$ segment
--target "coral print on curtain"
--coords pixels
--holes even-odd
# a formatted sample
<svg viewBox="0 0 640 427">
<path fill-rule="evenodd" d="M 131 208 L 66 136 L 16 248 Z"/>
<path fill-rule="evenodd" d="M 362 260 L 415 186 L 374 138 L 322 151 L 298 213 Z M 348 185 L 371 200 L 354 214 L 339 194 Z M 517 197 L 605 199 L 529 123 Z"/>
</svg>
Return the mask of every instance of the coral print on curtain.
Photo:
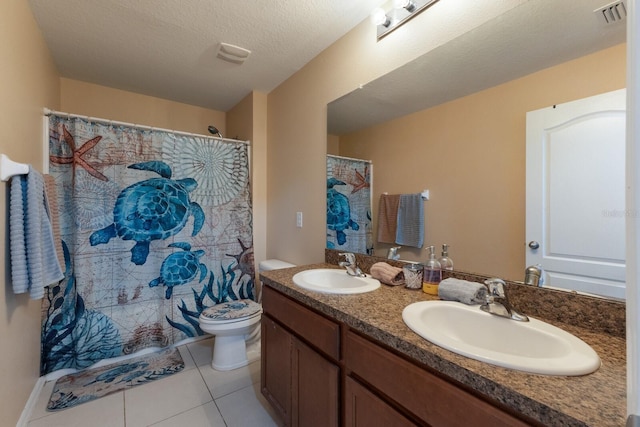
<svg viewBox="0 0 640 427">
<path fill-rule="evenodd" d="M 58 197 L 60 228 L 65 261 L 65 278 L 59 285 L 50 287 L 43 303 L 43 318 L 41 374 L 64 368 L 84 368 L 102 359 L 129 354 L 148 347 L 163 347 L 186 338 L 204 334 L 198 326 L 198 317 L 203 310 L 218 303 L 254 297 L 252 218 L 247 144 L 206 137 L 187 136 L 165 131 L 149 130 L 53 115 L 49 117 L 50 173 L 55 179 Z"/>
<path fill-rule="evenodd" d="M 345 158 L 336 156 L 327 155 L 327 248 L 362 253 L 373 254 L 373 244 L 371 206 L 371 183 L 372 165 L 370 161 Z"/>
</svg>

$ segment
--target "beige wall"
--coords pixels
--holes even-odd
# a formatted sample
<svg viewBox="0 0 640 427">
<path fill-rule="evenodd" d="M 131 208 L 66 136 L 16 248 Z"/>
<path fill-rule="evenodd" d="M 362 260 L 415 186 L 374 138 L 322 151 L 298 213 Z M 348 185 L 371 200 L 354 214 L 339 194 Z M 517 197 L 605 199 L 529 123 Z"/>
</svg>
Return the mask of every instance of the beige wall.
<svg viewBox="0 0 640 427">
<path fill-rule="evenodd" d="M 268 176 L 267 255 L 297 264 L 323 261 L 326 242 L 326 170 L 325 158 L 327 142 L 326 121 L 326 107 L 327 103 L 445 43 L 504 12 L 505 7 L 517 7 L 523 0 L 506 2 L 466 2 L 464 9 L 456 2 L 438 2 L 426 13 L 422 13 L 381 41 L 376 43 L 375 27 L 367 19 L 315 58 L 268 95 Z M 304 213 L 304 228 L 297 228 L 295 218 L 297 210 Z"/>
<path fill-rule="evenodd" d="M 230 110 L 226 113 L 226 126 L 228 130 L 228 134 L 224 134 L 224 137 L 245 140 L 251 140 L 253 133 L 253 102 L 254 94 L 252 93 L 248 95 Z"/>
<path fill-rule="evenodd" d="M 253 92 L 245 98 L 227 113 L 227 126 L 230 137 L 251 141 L 251 171 L 253 214 L 254 255 L 257 269 L 258 262 L 266 259 L 267 193 L 267 95 L 260 92 Z"/>
<path fill-rule="evenodd" d="M 207 129 L 208 125 L 214 125 L 226 136 L 226 116 L 223 112 L 157 98 L 70 79 L 61 78 L 61 96 L 60 109 L 64 112 L 106 119 L 187 132 L 209 135 Z"/>
<path fill-rule="evenodd" d="M 340 137 L 337 135 L 327 135 L 327 154 L 335 155 L 339 155 L 340 153 Z"/>
<path fill-rule="evenodd" d="M 435 245 L 439 252 L 442 243 L 448 243 L 455 266 L 461 270 L 496 275 L 515 280 L 523 280 L 525 264 L 525 174 L 526 112 L 625 87 L 626 45 L 623 44 L 492 88 L 448 103 L 357 132 L 340 136 L 340 155 L 374 160 L 374 212 L 377 212 L 379 196 L 382 192 L 397 193 L 411 193 L 429 189 L 432 197 L 425 205 L 426 222 L 425 245 Z M 402 248 L 402 259 L 425 260 L 425 250 Z M 377 244 L 377 254 L 384 256 L 389 245 Z"/>
<path fill-rule="evenodd" d="M 5 0 L 0 3 L 0 56 L 3 62 L 0 71 L 0 151 L 16 161 L 32 164 L 37 169 L 41 171 L 43 138 L 43 107 L 58 108 L 59 84 L 57 71 L 26 1 L 20 0 Z M 0 354 L 0 412 L 3 426 L 16 425 L 26 402 L 39 376 L 40 352 L 40 300 L 31 301 L 26 294 L 14 295 L 11 288 L 9 256 L 6 246 L 8 242 L 7 229 L 7 183 L 0 183 L 0 238 L 3 242 L 0 257 L 3 261 L 0 267 L 0 275 L 4 280 L 3 290 L 0 294 L 0 336 L 3 342 Z"/>
</svg>

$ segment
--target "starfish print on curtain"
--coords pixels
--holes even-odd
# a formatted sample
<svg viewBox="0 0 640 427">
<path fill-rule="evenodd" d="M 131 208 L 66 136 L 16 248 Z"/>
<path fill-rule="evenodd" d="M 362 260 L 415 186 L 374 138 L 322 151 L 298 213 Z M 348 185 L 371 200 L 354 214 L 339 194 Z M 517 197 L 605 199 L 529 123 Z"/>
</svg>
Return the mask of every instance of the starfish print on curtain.
<svg viewBox="0 0 640 427">
<path fill-rule="evenodd" d="M 370 188 L 370 186 L 367 165 L 364 168 L 364 174 L 362 174 L 356 169 L 354 169 L 355 177 L 356 182 L 349 183 L 353 186 L 351 193 L 351 195 L 363 189 Z"/>
<path fill-rule="evenodd" d="M 75 171 L 76 165 L 83 167 L 90 175 L 102 181 L 108 181 L 108 178 L 101 173 L 83 157 L 90 150 L 98 144 L 102 138 L 102 136 L 97 136 L 85 142 L 80 148 L 76 148 L 75 140 L 74 138 L 65 126 L 63 126 L 63 133 L 65 142 L 68 144 L 72 151 L 72 156 L 68 157 L 62 156 L 50 156 L 50 161 L 59 164 L 71 164 L 75 176 Z"/>
</svg>

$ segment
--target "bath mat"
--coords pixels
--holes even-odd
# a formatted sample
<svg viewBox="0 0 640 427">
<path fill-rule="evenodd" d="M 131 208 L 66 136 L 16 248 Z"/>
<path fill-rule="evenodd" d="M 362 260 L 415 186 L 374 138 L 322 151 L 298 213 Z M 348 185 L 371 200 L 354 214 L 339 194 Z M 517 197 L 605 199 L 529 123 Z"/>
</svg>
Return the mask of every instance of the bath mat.
<svg viewBox="0 0 640 427">
<path fill-rule="evenodd" d="M 47 411 L 56 411 L 69 408 L 119 391 L 160 379 L 180 371 L 184 368 L 184 362 L 177 348 L 173 348 L 145 355 L 98 368 L 90 369 L 60 377 L 56 382 L 47 406 Z"/>
</svg>

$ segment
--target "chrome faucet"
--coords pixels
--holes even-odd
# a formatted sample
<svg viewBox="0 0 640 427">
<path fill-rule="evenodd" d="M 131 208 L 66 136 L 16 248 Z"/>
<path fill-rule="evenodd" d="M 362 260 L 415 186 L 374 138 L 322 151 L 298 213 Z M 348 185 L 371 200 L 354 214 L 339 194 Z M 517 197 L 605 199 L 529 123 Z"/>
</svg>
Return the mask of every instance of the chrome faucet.
<svg viewBox="0 0 640 427">
<path fill-rule="evenodd" d="M 366 277 L 366 274 L 362 272 L 358 266 L 357 266 L 355 254 L 351 253 L 339 253 L 339 256 L 344 256 L 346 261 L 340 261 L 339 264 L 341 267 L 345 267 L 347 272 L 351 276 L 362 277 Z"/>
<path fill-rule="evenodd" d="M 398 260 L 399 260 L 400 256 L 398 253 L 398 250 L 401 249 L 401 246 L 395 246 L 389 248 L 387 254 L 387 259 Z"/>
<path fill-rule="evenodd" d="M 480 309 L 488 313 L 518 321 L 528 322 L 529 318 L 525 315 L 516 312 L 508 301 L 504 280 L 497 278 L 490 278 L 484 282 L 488 289 L 485 304 L 481 305 Z"/>
<path fill-rule="evenodd" d="M 525 276 L 524 283 L 528 285 L 537 286 L 542 286 L 542 271 L 540 267 L 532 265 L 526 268 L 525 272 Z"/>
</svg>

